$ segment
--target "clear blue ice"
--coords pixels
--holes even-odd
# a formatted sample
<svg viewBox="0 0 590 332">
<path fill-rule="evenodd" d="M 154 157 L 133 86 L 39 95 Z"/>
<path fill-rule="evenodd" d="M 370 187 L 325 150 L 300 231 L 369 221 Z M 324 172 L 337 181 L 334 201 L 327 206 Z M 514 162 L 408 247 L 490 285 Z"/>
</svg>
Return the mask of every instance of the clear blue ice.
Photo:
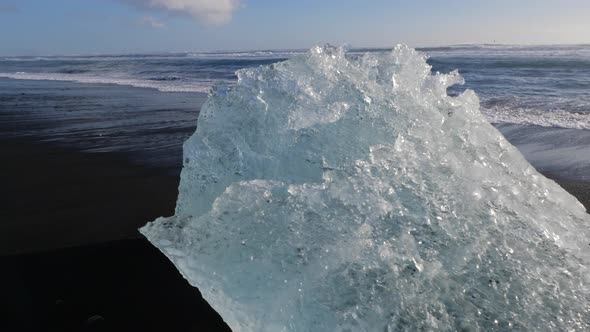
<svg viewBox="0 0 590 332">
<path fill-rule="evenodd" d="M 463 81 L 457 72 L 433 75 L 424 55 L 402 45 L 392 51 L 350 56 L 341 48 L 318 47 L 284 62 L 238 71 L 239 83 L 231 88 L 219 85 L 202 108 L 195 134 L 184 144 L 184 161 L 175 216 L 151 222 L 140 231 L 174 263 L 183 275 L 221 315 L 234 331 L 450 331 L 529 330 L 582 331 L 590 329 L 590 217 L 580 203 L 555 183 L 538 173 L 481 113 L 477 95 L 469 89 L 451 98 L 446 88 Z"/>
</svg>

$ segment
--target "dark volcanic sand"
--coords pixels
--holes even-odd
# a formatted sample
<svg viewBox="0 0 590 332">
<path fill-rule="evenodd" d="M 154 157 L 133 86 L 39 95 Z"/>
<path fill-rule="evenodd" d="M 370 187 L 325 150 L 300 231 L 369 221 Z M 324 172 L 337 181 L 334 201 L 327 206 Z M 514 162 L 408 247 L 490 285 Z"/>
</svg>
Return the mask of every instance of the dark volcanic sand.
<svg viewBox="0 0 590 332">
<path fill-rule="evenodd" d="M 3 204 L 0 227 L 1 266 L 0 283 L 2 298 L 0 331 L 149 331 L 159 329 L 163 331 L 229 331 L 220 318 L 201 297 L 197 290 L 189 285 L 167 259 L 138 233 L 137 228 L 160 216 L 173 214 L 179 177 L 157 168 L 138 165 L 114 153 L 82 153 L 24 139 L 2 139 L 0 145 L 3 156 L 0 175 Z"/>
<path fill-rule="evenodd" d="M 197 289 L 190 286 L 181 276 L 168 259 L 144 239 L 133 239 L 54 251 L 34 253 L 0 258 L 2 269 L 0 280 L 2 291 L 2 301 L 0 331 L 185 331 L 230 331 L 221 318 L 202 298 Z"/>
<path fill-rule="evenodd" d="M 181 144 L 195 129 L 199 108 L 206 96 L 202 94 L 163 93 L 154 90 L 120 86 L 81 84 L 67 82 L 25 81 L 0 79 L 0 147 L 2 154 L 0 173 L 3 207 L 0 212 L 0 255 L 67 247 L 139 237 L 137 228 L 154 218 L 173 214 L 182 159 Z"/>
<path fill-rule="evenodd" d="M 563 188 L 578 199 L 585 207 L 587 212 L 590 212 L 590 183 L 582 181 L 576 181 L 568 179 L 563 179 L 559 177 L 552 174 L 545 174 L 548 178 L 552 179 L 556 182 Z"/>
<path fill-rule="evenodd" d="M 181 161 L 181 144 L 194 130 L 199 107 L 204 97 L 190 94 L 160 93 L 152 90 L 102 85 L 85 85 L 63 82 L 10 81 L 0 79 L 0 190 L 2 206 L 0 212 L 0 331 L 230 331 L 221 319 L 162 254 L 138 233 L 137 228 L 158 217 L 172 215 L 176 199 Z"/>
<path fill-rule="evenodd" d="M 178 175 L 166 174 L 157 168 L 141 166 L 126 160 L 123 156 L 111 153 L 83 153 L 23 139 L 2 139 L 0 143 L 0 149 L 3 155 L 0 178 L 3 194 L 2 221 L 0 225 L 0 253 L 5 254 L 53 249 L 130 238 L 139 238 L 137 228 L 160 216 L 173 214 L 178 184 Z"/>
</svg>

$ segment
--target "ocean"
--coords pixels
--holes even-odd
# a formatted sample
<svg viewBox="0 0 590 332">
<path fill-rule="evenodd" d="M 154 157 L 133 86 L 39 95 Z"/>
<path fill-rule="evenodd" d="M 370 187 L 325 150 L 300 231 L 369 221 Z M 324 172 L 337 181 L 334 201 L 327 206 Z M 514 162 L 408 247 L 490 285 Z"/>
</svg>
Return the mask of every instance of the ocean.
<svg viewBox="0 0 590 332">
<path fill-rule="evenodd" d="M 143 161 L 174 167 L 181 159 L 179 147 L 194 129 L 199 108 L 211 88 L 218 84 L 232 85 L 237 81 L 235 70 L 280 62 L 307 50 L 264 50 L 247 52 L 217 52 L 154 54 L 0 57 L 0 120 L 5 128 L 3 136 L 32 136 L 44 140 L 77 147 L 86 152 L 120 151 L 130 153 Z M 456 94 L 465 89 L 472 89 L 480 96 L 483 113 L 525 156 L 538 169 L 554 176 L 577 180 L 590 180 L 590 45 L 541 46 L 462 45 L 420 49 L 429 59 L 433 72 L 449 72 L 456 69 L 464 77 L 466 84 L 449 88 L 449 94 Z M 387 49 L 352 49 L 349 56 L 359 56 L 366 52 L 387 52 Z"/>
</svg>

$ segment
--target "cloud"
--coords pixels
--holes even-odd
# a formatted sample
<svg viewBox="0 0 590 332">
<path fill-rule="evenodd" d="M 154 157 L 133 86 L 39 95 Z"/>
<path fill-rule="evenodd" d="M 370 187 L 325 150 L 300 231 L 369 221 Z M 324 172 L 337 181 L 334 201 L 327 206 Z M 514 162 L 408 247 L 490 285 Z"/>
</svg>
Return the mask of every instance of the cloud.
<svg viewBox="0 0 590 332">
<path fill-rule="evenodd" d="M 223 24 L 231 21 L 233 12 L 239 7 L 240 0 L 118 0 L 120 1 L 131 4 L 139 8 L 163 10 L 175 14 L 188 15 L 198 20 L 208 24 Z"/>
<path fill-rule="evenodd" d="M 145 16 L 138 20 L 138 25 L 152 28 L 157 29 L 161 29 L 166 27 L 166 26 L 163 22 L 159 21 L 153 17 L 149 16 Z"/>
</svg>

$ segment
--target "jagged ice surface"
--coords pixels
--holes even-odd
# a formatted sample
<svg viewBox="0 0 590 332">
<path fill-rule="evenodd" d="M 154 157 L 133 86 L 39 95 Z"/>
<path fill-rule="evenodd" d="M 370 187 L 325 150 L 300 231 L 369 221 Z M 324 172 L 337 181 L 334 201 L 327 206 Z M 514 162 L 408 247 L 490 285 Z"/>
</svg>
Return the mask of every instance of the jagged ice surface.
<svg viewBox="0 0 590 332">
<path fill-rule="evenodd" d="M 389 52 L 349 56 L 341 48 L 319 47 L 285 62 L 239 71 L 237 87 L 218 87 L 202 108 L 196 133 L 184 144 L 184 165 L 175 215 L 146 225 L 141 232 L 173 261 L 185 278 L 200 291 L 234 331 L 376 331 L 457 330 L 482 331 L 512 328 L 519 330 L 587 330 L 590 326 L 589 216 L 575 198 L 537 172 L 480 113 L 478 97 L 470 89 L 455 98 L 447 95 L 446 88 L 463 80 L 457 72 L 432 75 L 423 55 L 402 45 Z"/>
</svg>

